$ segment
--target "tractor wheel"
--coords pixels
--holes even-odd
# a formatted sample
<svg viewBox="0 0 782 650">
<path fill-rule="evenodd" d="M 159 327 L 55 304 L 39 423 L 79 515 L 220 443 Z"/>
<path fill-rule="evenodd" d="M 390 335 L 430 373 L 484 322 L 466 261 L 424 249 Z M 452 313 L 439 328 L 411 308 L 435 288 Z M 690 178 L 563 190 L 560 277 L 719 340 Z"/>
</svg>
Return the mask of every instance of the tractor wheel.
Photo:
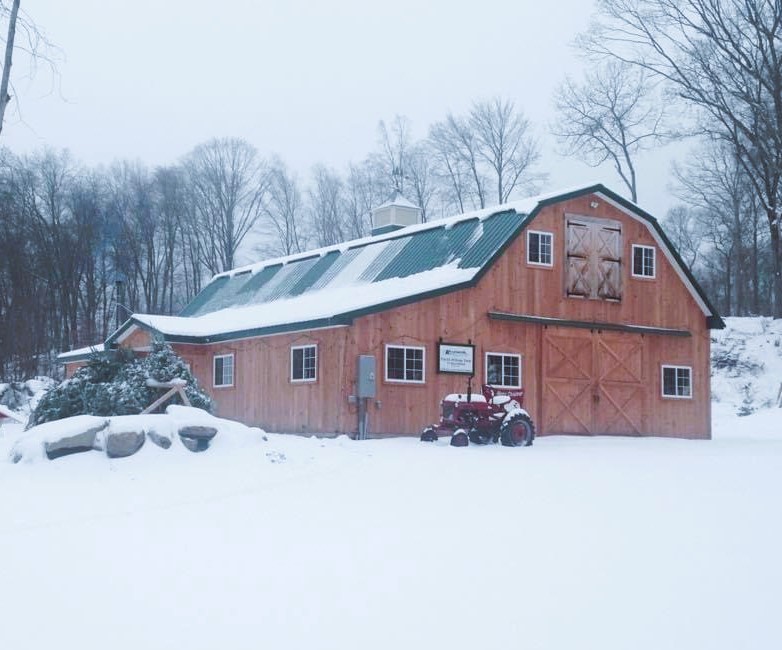
<svg viewBox="0 0 782 650">
<path fill-rule="evenodd" d="M 434 428 L 434 427 L 426 427 L 422 432 L 420 438 L 421 442 L 435 442 L 439 439 L 437 433 Z"/>
<path fill-rule="evenodd" d="M 469 431 L 468 436 L 470 442 L 474 444 L 481 445 L 485 445 L 492 441 L 492 435 L 486 435 L 476 428 L 472 427 Z"/>
<path fill-rule="evenodd" d="M 501 427 L 500 434 L 502 445 L 507 446 L 532 446 L 535 435 L 535 430 L 534 425 L 530 417 L 524 413 L 518 413 L 505 420 Z"/>
<path fill-rule="evenodd" d="M 450 445 L 457 447 L 465 447 L 469 445 L 469 439 L 467 433 L 462 429 L 457 429 L 453 434 L 451 438 Z"/>
</svg>

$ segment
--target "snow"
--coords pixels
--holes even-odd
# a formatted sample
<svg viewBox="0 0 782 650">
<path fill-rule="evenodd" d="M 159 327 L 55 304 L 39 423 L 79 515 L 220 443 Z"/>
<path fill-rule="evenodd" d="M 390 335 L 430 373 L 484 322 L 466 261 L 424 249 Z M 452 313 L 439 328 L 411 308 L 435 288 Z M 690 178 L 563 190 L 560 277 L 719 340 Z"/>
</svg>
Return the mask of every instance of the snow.
<svg viewBox="0 0 782 650">
<path fill-rule="evenodd" d="M 282 299 L 259 305 L 224 309 L 195 317 L 162 316 L 145 314 L 133 314 L 136 320 L 164 334 L 179 336 L 194 336 L 199 337 L 327 318 L 422 293 L 470 281 L 480 268 L 459 269 L 457 260 L 448 265 L 402 278 L 392 278 L 378 282 L 337 286 L 322 290 L 309 292 L 293 298 Z M 368 262 L 360 254 L 351 264 L 363 265 Z"/>
<path fill-rule="evenodd" d="M 769 318 L 725 318 L 726 329 L 712 331 L 712 401 L 728 405 L 736 412 L 750 412 L 777 404 L 782 388 L 782 320 L 773 320 Z"/>
<path fill-rule="evenodd" d="M 390 199 L 384 203 L 373 209 L 376 211 L 385 208 L 393 206 L 418 209 L 421 210 L 421 208 L 406 198 L 400 193 L 397 190 Z"/>
<path fill-rule="evenodd" d="M 430 446 L 411 439 L 357 441 L 270 435 L 193 454 L 180 449 L 162 450 L 148 444 L 134 457 L 113 461 L 93 453 L 25 466 L 0 464 L 0 542 L 5 560 L 0 571 L 0 647 L 22 650 L 45 647 L 134 649 L 141 648 L 394 648 L 406 647 L 579 649 L 623 650 L 773 648 L 782 644 L 777 608 L 782 596 L 782 559 L 777 545 L 782 533 L 782 441 L 777 414 L 769 411 L 742 418 L 719 411 L 714 441 L 556 437 L 538 439 L 532 448 L 449 447 L 447 438 Z"/>
<path fill-rule="evenodd" d="M 46 460 L 43 445 L 81 434 L 90 429 L 100 429 L 96 438 L 95 448 L 99 450 L 104 448 L 104 440 L 109 434 L 133 431 L 152 431 L 175 440 L 175 433 L 183 426 L 209 426 L 217 429 L 218 433 L 212 445 L 234 444 L 238 441 L 247 442 L 264 434 L 260 429 L 248 427 L 240 423 L 216 417 L 198 408 L 170 405 L 164 414 L 146 414 L 105 417 L 88 415 L 80 415 L 42 424 L 31 428 L 22 434 L 17 430 L 12 450 L 26 463 L 33 463 Z M 11 447 L 8 452 L 0 458 L 4 459 L 9 455 Z"/>
<path fill-rule="evenodd" d="M 89 346 L 72 350 L 58 355 L 58 359 L 61 361 L 66 361 L 66 360 L 104 351 L 104 343 L 100 343 Z"/>
<path fill-rule="evenodd" d="M 0 461 L 0 628 L 0 647 L 24 650 L 50 647 L 121 650 L 187 648 L 194 650 L 276 648 L 394 649 L 407 648 L 578 650 L 724 650 L 782 648 L 778 610 L 782 597 L 782 409 L 762 408 L 743 418 L 735 413 L 740 392 L 718 371 L 723 398 L 713 405 L 714 440 L 553 436 L 538 438 L 532 448 L 481 447 L 451 448 L 446 437 L 428 445 L 409 438 L 360 441 L 249 434 L 243 426 L 226 424 L 207 453 L 192 454 L 178 444 L 165 451 L 148 443 L 133 457 L 112 461 L 95 452 L 22 466 Z M 728 319 L 729 331 L 712 335 L 745 340 L 738 360 L 763 353 L 765 366 L 751 377 L 759 386 L 772 382 L 775 322 Z M 24 433 L 13 423 L 0 430 L 0 459 Z M 170 406 L 169 418 L 214 422 L 212 415 Z"/>
<path fill-rule="evenodd" d="M 9 418 L 14 420 L 19 423 L 24 424 L 25 420 L 23 416 L 0 404 L 0 424 L 4 418 Z"/>
</svg>

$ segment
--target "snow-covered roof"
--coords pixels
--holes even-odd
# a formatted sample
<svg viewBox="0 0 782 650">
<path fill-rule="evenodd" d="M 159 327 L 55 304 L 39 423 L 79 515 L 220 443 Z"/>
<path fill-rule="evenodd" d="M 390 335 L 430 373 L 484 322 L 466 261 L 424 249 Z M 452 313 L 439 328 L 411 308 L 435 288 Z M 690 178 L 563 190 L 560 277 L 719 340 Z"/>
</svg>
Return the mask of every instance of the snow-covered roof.
<svg viewBox="0 0 782 650">
<path fill-rule="evenodd" d="M 410 226 L 391 232 L 252 264 L 216 275 L 179 316 L 136 314 L 106 341 L 110 345 L 120 342 L 138 327 L 150 328 L 174 341 L 205 342 L 349 324 L 357 316 L 473 285 L 543 205 L 594 191 L 614 201 L 621 201 L 625 209 L 637 213 L 665 238 L 656 221 L 637 207 L 599 185 L 588 185 L 544 194 L 431 222 Z M 705 298 L 686 268 L 684 273 L 694 292 Z"/>
<path fill-rule="evenodd" d="M 104 343 L 99 343 L 93 345 L 64 352 L 58 355 L 58 360 L 62 362 L 70 362 L 84 359 L 95 353 L 99 353 L 104 351 Z"/>
<path fill-rule="evenodd" d="M 395 191 L 393 195 L 389 199 L 389 200 L 375 208 L 375 210 L 378 210 L 393 206 L 399 207 L 410 208 L 421 210 L 421 208 L 410 201 L 399 192 Z"/>
</svg>

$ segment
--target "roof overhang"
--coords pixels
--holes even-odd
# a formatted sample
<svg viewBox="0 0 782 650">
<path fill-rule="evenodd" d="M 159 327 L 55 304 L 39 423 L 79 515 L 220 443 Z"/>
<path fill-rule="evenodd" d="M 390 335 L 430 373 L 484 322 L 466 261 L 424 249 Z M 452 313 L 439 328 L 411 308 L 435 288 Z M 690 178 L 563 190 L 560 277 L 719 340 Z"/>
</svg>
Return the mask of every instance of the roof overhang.
<svg viewBox="0 0 782 650">
<path fill-rule="evenodd" d="M 252 338 L 320 329 L 327 329 L 346 326 L 352 324 L 352 319 L 345 317 L 338 317 L 249 329 L 225 332 L 209 335 L 184 335 L 153 327 L 136 316 L 132 316 L 117 330 L 106 339 L 106 350 L 117 347 L 132 334 L 140 329 L 150 332 L 155 337 L 166 342 L 183 344 L 202 345 Z"/>
<path fill-rule="evenodd" d="M 565 327 L 603 331 L 614 331 L 647 335 L 655 335 L 681 337 L 692 337 L 691 331 L 678 329 L 654 327 L 635 324 L 626 324 L 592 321 L 571 320 L 567 319 L 535 316 L 531 315 L 490 311 L 487 316 L 493 320 L 499 320 L 537 324 L 548 326 Z"/>
</svg>

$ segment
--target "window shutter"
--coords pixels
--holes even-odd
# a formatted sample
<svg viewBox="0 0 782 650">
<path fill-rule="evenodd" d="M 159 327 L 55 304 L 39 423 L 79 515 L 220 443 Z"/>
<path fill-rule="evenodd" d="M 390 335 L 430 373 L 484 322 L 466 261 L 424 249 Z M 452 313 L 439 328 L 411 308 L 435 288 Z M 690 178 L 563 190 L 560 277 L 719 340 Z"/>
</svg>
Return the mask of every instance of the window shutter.
<svg viewBox="0 0 782 650">
<path fill-rule="evenodd" d="M 567 268 L 566 291 L 567 295 L 589 297 L 592 292 L 592 280 L 590 272 L 591 231 L 588 224 L 581 222 L 569 220 L 567 224 Z"/>
<path fill-rule="evenodd" d="M 598 294 L 600 298 L 617 300 L 621 299 L 621 277 L 620 268 L 621 246 L 621 233 L 618 227 L 604 226 L 597 231 L 597 242 Z"/>
</svg>

